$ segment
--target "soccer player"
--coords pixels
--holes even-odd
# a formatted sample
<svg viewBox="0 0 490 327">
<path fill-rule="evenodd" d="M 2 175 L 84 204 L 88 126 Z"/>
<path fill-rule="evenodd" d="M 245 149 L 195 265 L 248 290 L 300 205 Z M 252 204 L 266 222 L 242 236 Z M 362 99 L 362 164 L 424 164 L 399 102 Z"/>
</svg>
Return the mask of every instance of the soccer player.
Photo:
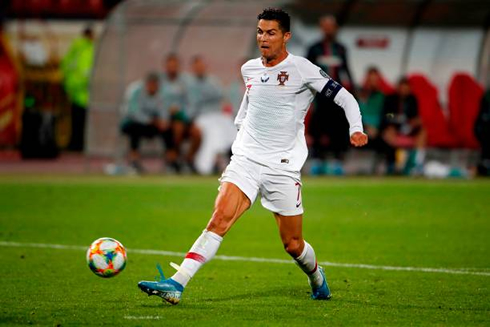
<svg viewBox="0 0 490 327">
<path fill-rule="evenodd" d="M 279 9 L 268 8 L 258 15 L 257 42 L 262 57 L 248 61 L 242 67 L 242 75 L 247 89 L 235 121 L 239 131 L 232 149 L 233 157 L 220 179 L 221 183 L 213 214 L 207 226 L 191 248 L 181 265 L 171 264 L 177 271 L 171 278 L 165 279 L 160 269 L 162 277 L 159 282 L 142 281 L 137 285 L 149 295 L 156 295 L 173 304 L 179 303 L 184 289 L 190 280 L 203 265 L 214 257 L 225 235 L 239 218 L 254 202 L 260 192 L 262 205 L 273 213 L 278 225 L 284 247 L 308 277 L 313 299 L 322 300 L 330 299 L 331 295 L 323 269 L 318 267 L 313 247 L 303 239 L 302 231 L 303 211 L 301 195 L 301 180 L 300 171 L 307 157 L 307 149 L 304 132 L 304 117 L 316 93 L 320 93 L 343 108 L 350 125 L 350 143 L 358 147 L 367 144 L 367 137 L 363 132 L 362 122 L 358 104 L 352 95 L 319 68 L 306 59 L 287 52 L 286 46 L 291 36 L 289 14 Z"/>
</svg>

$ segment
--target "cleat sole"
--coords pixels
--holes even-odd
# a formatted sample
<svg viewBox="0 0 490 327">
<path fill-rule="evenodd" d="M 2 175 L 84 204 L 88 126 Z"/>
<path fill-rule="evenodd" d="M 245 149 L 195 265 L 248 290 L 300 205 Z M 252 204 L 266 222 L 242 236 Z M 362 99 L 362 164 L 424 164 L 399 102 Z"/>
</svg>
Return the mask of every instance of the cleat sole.
<svg viewBox="0 0 490 327">
<path fill-rule="evenodd" d="M 313 300 L 330 300 L 332 297 L 332 295 L 329 295 L 325 297 L 312 297 Z"/>
<path fill-rule="evenodd" d="M 165 303 L 166 302 L 167 302 L 173 305 L 175 305 L 179 303 L 181 299 L 173 296 L 170 296 L 168 292 L 164 292 L 156 290 L 153 290 L 147 287 L 140 285 L 138 285 L 139 288 L 149 296 L 155 295 L 161 297 Z"/>
</svg>

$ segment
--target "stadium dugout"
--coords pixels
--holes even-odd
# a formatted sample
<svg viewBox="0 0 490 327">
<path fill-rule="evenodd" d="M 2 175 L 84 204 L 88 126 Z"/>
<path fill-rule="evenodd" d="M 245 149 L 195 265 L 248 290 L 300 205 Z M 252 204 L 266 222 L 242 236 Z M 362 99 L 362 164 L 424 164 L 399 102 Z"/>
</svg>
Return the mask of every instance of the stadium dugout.
<svg viewBox="0 0 490 327">
<path fill-rule="evenodd" d="M 17 45 L 16 34 L 19 18 L 42 17 L 54 33 L 65 25 L 55 20 L 61 17 L 88 18 L 101 22 L 100 18 L 105 17 L 102 33 L 98 37 L 92 78 L 85 153 L 88 163 L 103 158 L 116 162 L 123 161 L 126 144 L 119 131 L 121 102 L 127 85 L 152 70 L 160 70 L 162 57 L 170 53 L 177 53 L 185 64 L 196 54 L 207 58 L 210 72 L 217 76 L 226 87 L 232 84 L 238 75 L 238 63 L 245 58 L 256 57 L 255 34 L 256 14 L 268 6 L 282 6 L 293 15 L 292 39 L 288 47 L 293 54 L 304 55 L 308 46 L 322 37 L 316 23 L 325 14 L 335 15 L 341 28 L 337 37 L 349 50 L 348 58 L 355 84 L 362 85 L 366 68 L 370 66 L 380 67 L 388 84 L 395 85 L 400 76 L 408 76 L 419 102 L 424 125 L 429 131 L 428 146 L 434 149 L 434 157 L 444 161 L 452 160 L 461 166 L 473 165 L 479 145 L 472 134 L 472 126 L 476 116 L 475 109 L 483 90 L 490 87 L 490 11 L 485 1 L 438 1 L 428 0 L 410 1 L 358 0 L 306 1 L 250 1 L 242 2 L 219 0 L 208 1 L 188 0 L 135 0 L 121 1 L 109 12 L 102 10 L 92 17 L 86 13 L 81 17 L 76 17 L 69 4 L 75 9 L 81 2 L 77 0 L 65 1 L 63 8 L 54 10 L 57 2 L 45 0 L 41 9 L 38 1 L 13 1 L 7 12 L 6 31 L 13 45 Z M 369 154 L 353 151 L 347 157 L 346 173 L 367 172 L 359 158 L 368 158 Z M 149 155 L 155 155 L 159 145 L 155 142 L 151 142 L 142 149 Z M 89 5 L 103 7 L 102 1 L 92 1 Z"/>
</svg>

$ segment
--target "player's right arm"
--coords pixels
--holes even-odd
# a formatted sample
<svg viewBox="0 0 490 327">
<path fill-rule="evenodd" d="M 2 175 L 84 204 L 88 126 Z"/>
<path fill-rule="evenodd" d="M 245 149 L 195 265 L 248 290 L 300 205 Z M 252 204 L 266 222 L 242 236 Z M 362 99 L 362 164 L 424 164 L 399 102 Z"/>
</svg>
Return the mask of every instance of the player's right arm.
<svg viewBox="0 0 490 327">
<path fill-rule="evenodd" d="M 248 105 L 248 97 L 246 93 L 247 92 L 245 92 L 238 112 L 235 118 L 235 119 L 234 123 L 237 128 L 237 130 L 241 130 L 240 129 L 246 116 Z"/>
<path fill-rule="evenodd" d="M 240 130 L 247 113 L 248 103 L 248 97 L 247 92 L 248 94 L 247 78 L 244 73 L 244 70 L 245 64 L 244 64 L 241 69 L 242 77 L 245 84 L 246 90 L 244 94 L 243 98 L 241 102 L 240 107 L 236 116 L 234 123 L 237 128 L 237 130 Z"/>
</svg>

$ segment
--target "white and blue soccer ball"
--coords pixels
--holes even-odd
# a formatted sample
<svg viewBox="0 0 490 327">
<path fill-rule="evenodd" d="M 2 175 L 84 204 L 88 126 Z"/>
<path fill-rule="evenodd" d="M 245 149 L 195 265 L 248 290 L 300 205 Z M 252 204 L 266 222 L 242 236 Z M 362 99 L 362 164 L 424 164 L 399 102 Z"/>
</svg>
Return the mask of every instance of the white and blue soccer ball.
<svg viewBox="0 0 490 327">
<path fill-rule="evenodd" d="M 120 242 L 112 238 L 104 237 L 96 240 L 92 243 L 87 252 L 87 262 L 90 269 L 97 275 L 104 278 L 113 277 L 120 273 L 125 268 L 127 259 L 126 249 L 124 247 Z"/>
</svg>

